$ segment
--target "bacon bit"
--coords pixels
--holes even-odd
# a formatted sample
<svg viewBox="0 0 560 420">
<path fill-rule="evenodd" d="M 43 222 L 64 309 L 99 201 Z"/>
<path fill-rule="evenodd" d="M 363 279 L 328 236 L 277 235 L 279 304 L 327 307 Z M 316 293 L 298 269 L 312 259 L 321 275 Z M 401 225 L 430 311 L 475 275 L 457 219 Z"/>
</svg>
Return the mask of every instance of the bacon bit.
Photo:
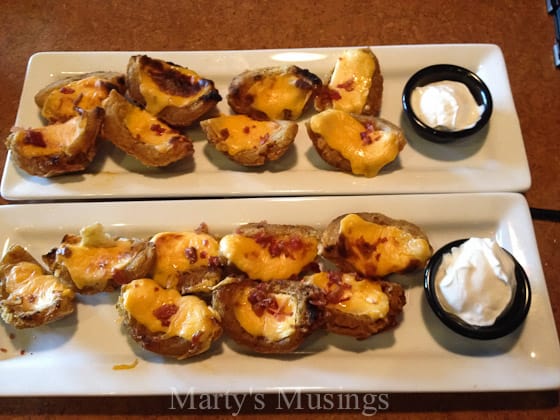
<svg viewBox="0 0 560 420">
<path fill-rule="evenodd" d="M 350 299 L 350 295 L 345 297 L 345 291 L 348 291 L 352 289 L 351 285 L 344 282 L 342 273 L 336 272 L 330 272 L 328 275 L 328 279 L 326 295 L 326 299 L 328 304 L 332 304 L 334 305 L 339 303 Z"/>
<path fill-rule="evenodd" d="M 273 257 L 279 257 L 282 255 L 286 256 L 287 258 L 296 259 L 295 252 L 303 250 L 306 248 L 306 244 L 300 237 L 294 236 L 290 236 L 284 239 L 278 237 L 273 235 L 269 235 L 263 232 L 259 232 L 253 238 L 257 243 L 261 247 L 268 250 L 269 254 Z"/>
<path fill-rule="evenodd" d="M 154 292 L 158 292 L 160 290 L 159 287 L 155 286 L 157 287 L 154 287 Z"/>
<path fill-rule="evenodd" d="M 249 134 L 250 130 L 250 127 L 249 126 L 245 126 L 243 129 L 243 131 L 245 134 Z"/>
<path fill-rule="evenodd" d="M 5 353 L 6 353 L 9 351 L 5 348 L 0 348 L 0 352 Z"/>
<path fill-rule="evenodd" d="M 366 122 L 364 125 L 366 129 L 366 131 L 360 133 L 361 140 L 363 145 L 366 146 L 373 143 L 374 142 L 378 141 L 381 137 L 382 136 L 381 132 L 377 131 L 374 125 L 370 122 Z"/>
<path fill-rule="evenodd" d="M 354 80 L 352 79 L 350 79 L 336 86 L 336 87 L 344 90 L 348 92 L 352 92 L 350 91 L 354 90 Z"/>
<path fill-rule="evenodd" d="M 221 264 L 220 260 L 218 256 L 212 256 L 209 259 L 209 263 L 207 264 L 211 267 L 220 267 L 221 265 Z"/>
<path fill-rule="evenodd" d="M 22 356 L 26 354 L 26 350 L 25 349 L 21 349 L 23 350 L 20 350 L 20 355 L 22 355 Z"/>
<path fill-rule="evenodd" d="M 13 340 L 14 338 L 15 340 L 16 336 L 14 333 L 10 333 L 9 336 L 9 338 Z"/>
<path fill-rule="evenodd" d="M 29 303 L 34 303 L 36 300 L 37 299 L 35 295 L 31 294 L 27 296 L 27 299 Z"/>
<path fill-rule="evenodd" d="M 200 234 L 204 233 L 208 235 L 209 229 L 208 225 L 204 222 L 203 222 L 195 229 L 195 233 Z"/>
<path fill-rule="evenodd" d="M 185 256 L 188 260 L 190 264 L 194 264 L 196 263 L 198 259 L 198 255 L 197 250 L 195 247 L 189 247 L 184 250 Z"/>
<path fill-rule="evenodd" d="M 227 128 L 223 128 L 225 129 L 220 130 L 220 136 L 225 140 L 230 137 L 229 136 L 230 134 L 228 129 Z"/>
<path fill-rule="evenodd" d="M 152 312 L 155 317 L 161 322 L 162 326 L 166 327 L 170 325 L 170 318 L 178 311 L 179 307 L 174 304 L 164 304 Z"/>
<path fill-rule="evenodd" d="M 291 316 L 293 313 L 287 310 L 285 306 L 280 307 L 274 295 L 268 292 L 265 284 L 261 283 L 252 289 L 248 297 L 248 301 L 251 303 L 254 313 L 261 318 L 266 312 L 281 320 L 286 316 Z"/>
<path fill-rule="evenodd" d="M 158 136 L 160 136 L 166 132 L 166 129 L 159 124 L 153 124 L 150 126 L 150 130 L 155 132 Z"/>
<path fill-rule="evenodd" d="M 199 255 L 200 258 L 203 259 L 207 259 L 208 257 L 208 253 L 205 251 L 201 251 Z"/>
<path fill-rule="evenodd" d="M 47 145 L 41 132 L 32 130 L 27 130 L 24 137 L 23 142 L 24 144 L 28 145 L 32 145 L 38 147 L 46 147 Z"/>
<path fill-rule="evenodd" d="M 78 106 L 80 102 L 83 98 L 83 93 L 80 93 L 77 97 L 73 102 L 74 107 L 75 106 Z"/>
<path fill-rule="evenodd" d="M 112 273 L 112 277 L 115 283 L 121 285 L 128 284 L 131 280 L 129 276 L 125 270 L 119 269 L 114 269 Z"/>
<path fill-rule="evenodd" d="M 132 363 L 128 364 L 119 364 L 113 365 L 112 369 L 115 370 L 126 370 L 135 368 L 138 364 L 138 359 L 135 359 Z"/>
<path fill-rule="evenodd" d="M 75 90 L 69 87 L 65 86 L 63 86 L 59 91 L 63 94 L 71 94 L 75 92 Z"/>
<path fill-rule="evenodd" d="M 267 143 L 269 141 L 270 137 L 269 133 L 266 133 L 266 134 L 260 137 L 260 144 L 263 145 Z"/>
</svg>

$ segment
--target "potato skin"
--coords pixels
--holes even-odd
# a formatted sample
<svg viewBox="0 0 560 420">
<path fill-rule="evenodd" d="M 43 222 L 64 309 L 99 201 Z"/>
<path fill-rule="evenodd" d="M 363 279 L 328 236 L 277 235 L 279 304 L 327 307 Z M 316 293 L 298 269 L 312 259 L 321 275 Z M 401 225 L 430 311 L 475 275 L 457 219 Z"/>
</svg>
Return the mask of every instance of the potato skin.
<svg viewBox="0 0 560 420">
<path fill-rule="evenodd" d="M 344 239 L 339 236 L 340 221 L 349 214 L 344 214 L 337 217 L 330 222 L 322 233 L 321 242 L 319 253 L 321 256 L 332 262 L 340 269 L 347 272 L 354 272 L 358 270 L 347 258 L 347 252 L 344 245 Z M 418 226 L 405 220 L 394 219 L 381 213 L 371 212 L 358 212 L 354 213 L 366 221 L 386 226 L 394 226 L 407 232 L 414 237 L 424 239 L 429 245 L 429 239 L 422 229 Z M 404 268 L 400 273 L 405 273 L 424 267 L 425 261 L 412 261 L 409 266 Z M 360 273 L 364 275 L 367 273 Z"/>
<path fill-rule="evenodd" d="M 90 111 L 78 109 L 80 115 L 73 118 L 85 120 L 85 127 L 68 147 L 61 147 L 49 154 L 39 155 L 27 154 L 25 147 L 35 135 L 34 133 L 40 132 L 44 129 L 49 129 L 50 126 L 34 129 L 13 128 L 5 143 L 7 148 L 11 151 L 14 163 L 28 174 L 43 177 L 52 177 L 64 174 L 77 172 L 85 170 L 94 159 L 97 148 L 97 139 L 103 120 L 104 111 L 101 107 Z M 36 145 L 41 148 L 41 140 Z M 68 121 L 60 124 L 72 123 Z"/>
<path fill-rule="evenodd" d="M 291 120 L 296 120 L 301 116 L 284 112 L 282 116 L 273 117 L 258 109 L 253 106 L 254 99 L 253 95 L 249 93 L 250 88 L 256 83 L 266 78 L 272 78 L 287 75 L 292 75 L 297 77 L 298 81 L 297 86 L 303 91 L 308 91 L 308 97 L 303 107 L 303 112 L 313 100 L 316 94 L 322 86 L 322 82 L 320 78 L 308 70 L 293 65 L 289 66 L 266 67 L 252 70 L 247 70 L 234 77 L 230 83 L 228 90 L 227 102 L 234 112 L 247 115 L 258 120 L 278 119 Z"/>
<path fill-rule="evenodd" d="M 146 70 L 160 88 L 162 94 L 188 97 L 193 95 L 193 90 L 205 89 L 207 92 L 195 101 L 181 107 L 169 105 L 158 112 L 155 116 L 173 127 L 184 128 L 190 126 L 215 107 L 222 99 L 212 80 L 200 77 L 195 84 L 169 69 L 169 66 L 180 66 L 171 62 L 152 58 L 145 55 L 130 56 L 126 71 L 127 95 L 140 106 L 146 107 L 146 100 L 141 91 L 141 72 Z"/>
<path fill-rule="evenodd" d="M 155 246 L 147 240 L 131 238 L 131 252 L 134 256 L 126 265 L 117 269 L 113 270 L 112 275 L 102 289 L 99 285 L 91 286 L 86 286 L 82 288 L 75 286 L 77 291 L 81 294 L 87 295 L 117 290 L 121 285 L 129 283 L 135 279 L 144 277 L 151 271 L 155 258 Z M 67 244 L 78 245 L 81 241 L 81 235 L 67 234 L 64 237 L 60 246 L 52 249 L 41 257 L 50 270 L 67 283 L 75 284 L 69 271 L 65 264 L 56 257 L 58 252 L 64 253 L 64 246 Z"/>
<path fill-rule="evenodd" d="M 225 334 L 237 343 L 257 353 L 272 354 L 287 353 L 295 351 L 311 333 L 323 325 L 323 311 L 312 303 L 316 299 L 320 299 L 322 295 L 317 287 L 310 285 L 305 285 L 299 281 L 285 280 L 278 280 L 267 282 L 253 281 L 240 276 L 238 277 L 229 277 L 216 287 L 213 293 L 212 300 L 213 307 L 220 315 Z M 246 288 L 258 289 L 263 293 L 285 293 L 296 297 L 297 301 L 296 317 L 296 329 L 295 333 L 279 341 L 271 341 L 262 336 L 255 337 L 250 334 L 241 326 L 234 313 L 235 304 L 240 300 Z"/>
<path fill-rule="evenodd" d="M 321 158 L 328 164 L 341 171 L 348 173 L 352 173 L 352 169 L 350 161 L 343 156 L 339 151 L 331 147 L 321 135 L 312 130 L 309 121 L 306 121 L 305 125 L 309 137 L 313 144 L 315 149 Z M 389 121 L 379 117 L 363 115 L 351 114 L 351 116 L 363 124 L 371 124 L 375 129 L 391 133 L 394 137 L 400 151 L 404 148 L 407 142 L 402 129 Z"/>
<path fill-rule="evenodd" d="M 21 302 L 19 298 L 12 299 L 5 285 L 6 278 L 12 268 L 22 262 L 28 262 L 40 266 L 44 274 L 49 274 L 32 255 L 22 247 L 18 245 L 14 245 L 9 249 L 0 262 L 0 316 L 7 323 L 19 329 L 38 327 L 59 320 L 68 316 L 74 312 L 76 307 L 75 296 L 72 286 L 59 279 L 61 285 L 67 291 L 64 293 L 56 293 L 52 298 L 52 303 L 42 310 L 27 311 L 21 307 Z"/>
<path fill-rule="evenodd" d="M 119 313 L 123 318 L 123 327 L 132 339 L 148 351 L 165 356 L 181 360 L 195 356 L 207 350 L 204 344 L 188 340 L 178 336 L 173 336 L 169 337 L 161 332 L 154 333 L 136 320 L 119 304 L 116 305 Z M 221 334 L 221 328 L 218 328 L 212 340 L 218 339 Z"/>
<path fill-rule="evenodd" d="M 73 82 L 89 78 L 94 78 L 98 79 L 96 85 L 99 92 L 102 93 L 101 98 L 108 94 L 109 91 L 114 89 L 124 94 L 126 87 L 124 74 L 119 72 L 105 71 L 94 71 L 64 78 L 53 82 L 47 85 L 36 94 L 34 98 L 36 104 L 41 110 L 43 116 L 47 119 L 49 123 L 63 122 L 69 119 L 71 116 L 61 113 L 55 109 L 49 109 L 49 118 L 46 117 L 43 108 L 49 96 L 53 91 L 61 89 Z M 76 106 L 82 109 L 87 109 L 83 106 L 80 106 L 80 101 L 77 100 Z"/>
<path fill-rule="evenodd" d="M 356 110 L 355 113 L 359 114 L 375 116 L 379 116 L 381 110 L 384 80 L 382 75 L 378 58 L 369 48 L 360 49 L 371 56 L 375 64 L 375 69 L 371 79 L 371 83 L 366 102 L 361 110 Z M 332 75 L 332 71 L 328 81 L 323 87 L 315 98 L 314 104 L 315 108 L 319 112 L 333 107 L 333 101 L 332 94 L 329 89 L 329 85 Z"/>
<path fill-rule="evenodd" d="M 394 327 L 400 322 L 400 317 L 403 308 L 406 303 L 406 299 L 403 287 L 397 283 L 378 279 L 374 280 L 364 278 L 356 274 L 353 274 L 361 281 L 373 281 L 380 284 L 382 291 L 389 297 L 389 311 L 383 318 L 373 319 L 366 315 L 360 315 L 352 314 L 339 310 L 333 305 L 325 305 L 323 309 L 325 312 L 325 329 L 330 332 L 353 337 L 359 340 L 365 339 Z"/>
<path fill-rule="evenodd" d="M 177 134 L 170 138 L 164 148 L 155 146 L 142 140 L 131 133 L 125 123 L 127 115 L 131 113 L 136 106 L 128 101 L 127 99 L 115 91 L 112 91 L 107 99 L 104 100 L 103 105 L 105 112 L 105 116 L 102 131 L 102 137 L 111 142 L 124 151 L 134 157 L 147 166 L 160 167 L 166 166 L 181 159 L 192 156 L 194 152 L 194 148 L 191 139 L 182 134 L 163 123 L 159 124 L 159 127 L 167 132 L 173 132 Z"/>
<path fill-rule="evenodd" d="M 213 125 L 213 119 L 208 119 L 200 122 L 200 126 L 204 132 L 209 143 L 213 145 L 216 149 L 224 154 L 231 160 L 244 166 L 250 167 L 255 166 L 261 166 L 271 161 L 277 160 L 286 154 L 290 147 L 294 143 L 298 130 L 298 126 L 295 122 L 277 120 L 278 128 L 270 132 L 265 141 L 260 142 L 257 147 L 245 149 L 239 153 L 233 154 L 230 153 L 226 144 L 227 138 L 224 133 L 216 130 Z"/>
</svg>

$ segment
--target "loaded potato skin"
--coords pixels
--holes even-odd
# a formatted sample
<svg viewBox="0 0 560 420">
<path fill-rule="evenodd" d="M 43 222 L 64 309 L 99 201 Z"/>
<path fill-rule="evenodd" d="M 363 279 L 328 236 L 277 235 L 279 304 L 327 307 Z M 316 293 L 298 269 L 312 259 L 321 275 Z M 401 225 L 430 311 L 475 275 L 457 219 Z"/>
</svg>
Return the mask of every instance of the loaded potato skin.
<svg viewBox="0 0 560 420">
<path fill-rule="evenodd" d="M 13 245 L 0 261 L 0 316 L 7 323 L 19 329 L 38 327 L 65 318 L 74 312 L 76 307 L 74 290 L 72 285 L 48 272 L 29 252 L 19 245 Z"/>
</svg>

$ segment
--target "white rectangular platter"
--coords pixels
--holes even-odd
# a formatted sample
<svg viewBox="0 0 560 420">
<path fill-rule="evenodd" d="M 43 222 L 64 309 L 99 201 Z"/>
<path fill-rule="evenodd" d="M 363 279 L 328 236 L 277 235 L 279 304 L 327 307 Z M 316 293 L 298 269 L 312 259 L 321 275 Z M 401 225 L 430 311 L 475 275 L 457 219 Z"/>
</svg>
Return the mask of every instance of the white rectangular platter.
<svg viewBox="0 0 560 420">
<path fill-rule="evenodd" d="M 384 79 L 384 89 L 381 116 L 401 126 L 404 130 L 409 142 L 396 161 L 389 164 L 376 178 L 365 178 L 335 171 L 322 161 L 314 149 L 303 125 L 312 111 L 301 117 L 294 147 L 283 158 L 260 169 L 248 169 L 230 161 L 210 146 L 199 128 L 187 131 L 195 143 L 194 159 L 174 164 L 164 169 L 148 168 L 106 143 L 88 170 L 84 173 L 48 179 L 30 176 L 15 167 L 9 154 L 4 171 L 0 192 L 4 198 L 11 200 L 36 200 L 106 198 L 335 195 L 501 191 L 524 191 L 530 187 L 531 179 L 521 131 L 510 88 L 504 58 L 498 46 L 489 44 L 451 45 L 371 46 L 379 59 Z M 211 51 L 189 52 L 59 52 L 37 53 L 30 58 L 15 125 L 22 127 L 36 127 L 42 124 L 38 108 L 33 99 L 36 92 L 49 83 L 62 77 L 95 70 L 125 71 L 130 55 L 143 53 L 188 67 L 213 80 L 224 98 L 219 105 L 220 112 L 230 113 L 225 97 L 231 78 L 245 70 L 278 65 L 293 64 L 306 68 L 325 80 L 343 48 L 298 50 Z M 451 63 L 466 67 L 476 72 L 489 85 L 494 101 L 494 110 L 489 129 L 458 144 L 448 145 L 430 143 L 414 134 L 403 115 L 401 102 L 402 90 L 408 78 L 420 68 L 437 63 Z"/>
<path fill-rule="evenodd" d="M 242 223 L 265 220 L 272 223 L 300 223 L 322 228 L 333 218 L 346 212 L 375 211 L 414 222 L 424 229 L 435 249 L 454 239 L 472 236 L 493 237 L 519 260 L 529 276 L 533 295 L 532 305 L 524 326 L 505 338 L 485 342 L 462 338 L 444 327 L 430 310 L 423 293 L 422 272 L 396 278 L 405 286 L 407 302 L 402 323 L 396 328 L 363 341 L 331 334 L 314 336 L 296 353 L 285 356 L 259 356 L 241 351 L 225 339 L 215 344 L 210 353 L 179 363 L 144 351 L 126 337 L 120 328 L 115 305 L 118 294 L 110 293 L 80 298 L 76 316 L 33 330 L 15 330 L 6 326 L 0 327 L 0 370 L 8 380 L 0 381 L 0 395 L 107 395 L 148 394 L 304 391 L 325 392 L 426 392 L 554 389 L 560 387 L 560 347 L 527 204 L 522 195 L 513 193 L 482 193 L 478 194 L 405 195 L 338 197 L 270 198 L 83 203 L 79 202 L 0 206 L 0 230 L 4 248 L 12 244 L 22 244 L 36 257 L 56 246 L 64 234 L 76 232 L 83 226 L 99 220 L 113 234 L 146 236 L 165 230 L 191 229 L 205 221 L 213 233 L 223 235 Z M 130 370 L 113 370 L 113 365 L 132 363 L 136 358 L 139 364 Z"/>
</svg>

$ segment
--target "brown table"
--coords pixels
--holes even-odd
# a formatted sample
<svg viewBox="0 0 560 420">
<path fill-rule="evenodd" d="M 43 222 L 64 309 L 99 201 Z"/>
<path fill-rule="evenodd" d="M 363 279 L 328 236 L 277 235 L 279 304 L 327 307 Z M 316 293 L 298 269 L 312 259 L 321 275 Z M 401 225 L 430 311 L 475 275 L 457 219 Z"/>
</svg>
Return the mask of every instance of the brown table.
<svg viewBox="0 0 560 420">
<path fill-rule="evenodd" d="M 532 186 L 525 195 L 531 207 L 560 210 L 559 168 L 560 164 L 560 70 L 554 67 L 552 52 L 554 37 L 553 18 L 547 14 L 544 1 L 494 0 L 451 1 L 425 0 L 332 1 L 244 1 L 222 0 L 109 2 L 101 0 L 85 1 L 2 1 L 2 24 L 0 28 L 0 82 L 1 90 L 0 134 L 5 138 L 14 122 L 28 58 L 37 51 L 108 50 L 212 50 L 446 43 L 493 43 L 501 47 L 505 56 L 512 90 L 521 125 L 532 176 Z M 383 414 L 396 417 L 439 418 L 550 418 L 558 415 L 558 390 L 536 392 L 455 394 L 390 394 L 388 409 Z M 158 418 L 181 414 L 202 414 L 187 410 L 170 410 L 170 397 L 97 398 L 0 398 L 1 418 L 10 418 L 14 415 L 30 418 L 46 415 L 57 417 L 101 418 L 109 415 Z M 560 222 L 533 219 L 538 245 L 557 325 L 560 326 L 560 286 L 556 280 L 560 275 Z M 315 412 L 316 418 L 362 417 L 358 411 Z M 253 416 L 288 417 L 288 412 L 276 410 L 272 403 L 267 409 L 254 412 Z M 308 418 L 314 413 L 295 410 L 293 417 Z M 229 410 L 207 411 L 229 419 Z M 5 161 L 5 149 L 0 154 Z"/>
</svg>

